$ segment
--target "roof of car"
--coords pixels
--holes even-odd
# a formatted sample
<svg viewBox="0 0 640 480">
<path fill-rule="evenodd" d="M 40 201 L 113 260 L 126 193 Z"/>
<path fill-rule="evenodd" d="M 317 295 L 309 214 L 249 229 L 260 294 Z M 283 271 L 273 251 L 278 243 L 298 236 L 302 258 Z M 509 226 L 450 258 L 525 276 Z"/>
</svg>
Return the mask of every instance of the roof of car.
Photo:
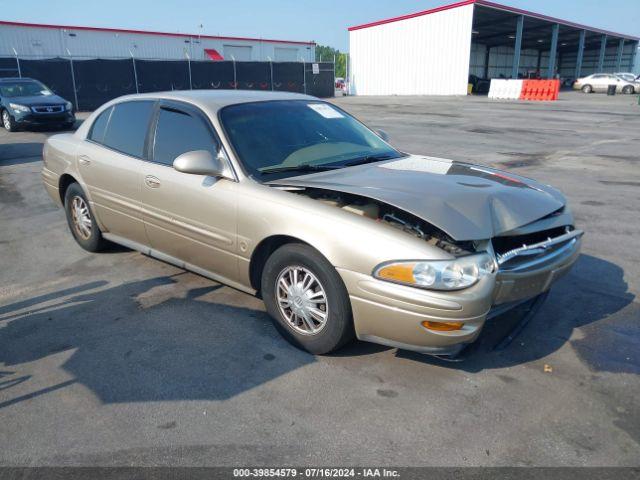
<svg viewBox="0 0 640 480">
<path fill-rule="evenodd" d="M 204 109 L 217 111 L 225 106 L 244 103 L 279 100 L 316 100 L 318 98 L 298 93 L 284 92 L 237 90 L 185 90 L 183 91 L 177 91 L 159 92 L 131 95 L 119 98 L 118 101 L 131 100 L 141 98 L 168 99 L 190 103 Z"/>
</svg>

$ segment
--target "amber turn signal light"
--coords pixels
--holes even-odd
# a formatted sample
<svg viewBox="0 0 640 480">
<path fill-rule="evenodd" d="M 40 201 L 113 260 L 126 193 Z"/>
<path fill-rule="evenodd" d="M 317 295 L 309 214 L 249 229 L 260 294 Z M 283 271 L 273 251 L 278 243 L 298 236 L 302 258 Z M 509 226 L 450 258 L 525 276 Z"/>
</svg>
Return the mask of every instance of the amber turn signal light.
<svg viewBox="0 0 640 480">
<path fill-rule="evenodd" d="M 426 321 L 422 321 L 422 326 L 430 330 L 437 331 L 455 331 L 463 329 L 464 323 L 462 322 L 442 322 Z"/>
</svg>

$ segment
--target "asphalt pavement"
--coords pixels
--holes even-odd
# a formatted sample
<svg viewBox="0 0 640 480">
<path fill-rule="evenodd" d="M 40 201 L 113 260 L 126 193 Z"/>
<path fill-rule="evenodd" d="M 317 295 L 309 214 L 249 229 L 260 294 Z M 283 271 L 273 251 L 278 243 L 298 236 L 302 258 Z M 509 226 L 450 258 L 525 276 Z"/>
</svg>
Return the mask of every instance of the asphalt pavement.
<svg viewBox="0 0 640 480">
<path fill-rule="evenodd" d="M 404 151 L 492 165 L 555 185 L 565 193 L 575 212 L 578 227 L 586 230 L 582 255 L 573 271 L 559 282 L 536 317 L 505 350 L 495 351 L 495 338 L 487 337 L 460 362 L 444 362 L 435 358 L 358 342 L 331 356 L 313 356 L 293 348 L 277 334 L 258 299 L 117 246 L 106 253 L 92 254 L 79 249 L 68 231 L 63 211 L 53 206 L 40 181 L 42 143 L 51 132 L 0 133 L 0 465 L 323 465 L 468 466 L 473 465 L 640 466 L 640 244 L 640 108 L 637 97 L 563 93 L 556 103 L 495 102 L 482 97 L 345 97 L 332 100 L 374 127 L 386 129 L 395 145 Z M 517 314 L 499 317 L 489 331 L 499 332 L 516 321 Z"/>
</svg>

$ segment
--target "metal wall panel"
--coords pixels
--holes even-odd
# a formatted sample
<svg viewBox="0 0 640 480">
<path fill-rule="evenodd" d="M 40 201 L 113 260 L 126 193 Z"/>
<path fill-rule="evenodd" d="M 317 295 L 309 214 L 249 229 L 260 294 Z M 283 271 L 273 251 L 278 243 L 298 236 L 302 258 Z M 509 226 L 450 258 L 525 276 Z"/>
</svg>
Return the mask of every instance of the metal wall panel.
<svg viewBox="0 0 640 480">
<path fill-rule="evenodd" d="M 472 4 L 460 7 L 398 21 L 350 31 L 350 88 L 352 94 L 361 95 L 466 95 L 470 56 L 473 8 Z"/>
<path fill-rule="evenodd" d="M 512 70 L 514 54 L 514 47 L 506 46 L 499 46 L 490 48 L 489 61 L 489 70 L 486 78 L 509 78 L 512 74 Z M 485 64 L 486 46 L 481 44 L 473 43 L 471 50 L 470 73 L 485 79 Z M 530 49 L 523 49 L 520 56 L 519 71 L 523 75 L 528 72 L 536 72 L 538 65 L 538 51 Z M 541 75 L 545 75 L 548 64 L 548 52 L 543 52 L 541 57 L 540 66 Z"/>
<path fill-rule="evenodd" d="M 184 60 L 188 54 L 192 60 L 208 59 L 204 50 L 212 48 L 223 54 L 224 46 L 251 47 L 251 58 L 245 59 L 254 61 L 275 60 L 277 48 L 287 48 L 295 51 L 296 60 L 315 61 L 315 45 L 254 40 L 205 38 L 121 32 L 57 28 L 31 27 L 8 25 L 0 25 L 0 56 L 14 56 L 14 50 L 22 57 L 36 58 L 46 58 L 66 56 L 70 53 L 73 57 L 104 58 L 128 58 L 133 54 L 136 58 Z"/>
</svg>

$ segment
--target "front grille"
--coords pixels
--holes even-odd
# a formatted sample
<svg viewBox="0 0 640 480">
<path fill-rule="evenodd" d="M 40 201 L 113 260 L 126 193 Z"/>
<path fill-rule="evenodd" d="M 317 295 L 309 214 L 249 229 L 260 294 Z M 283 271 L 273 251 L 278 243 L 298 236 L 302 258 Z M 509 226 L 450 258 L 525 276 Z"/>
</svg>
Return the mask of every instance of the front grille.
<svg viewBox="0 0 640 480">
<path fill-rule="evenodd" d="M 583 232 L 579 230 L 573 230 L 569 227 L 562 227 L 525 235 L 512 237 L 498 237 L 493 239 L 492 243 L 500 271 L 510 272 L 531 270 L 538 268 L 563 256 L 571 254 L 574 250 Z"/>
<path fill-rule="evenodd" d="M 502 255 L 509 251 L 523 246 L 524 245 L 530 245 L 545 241 L 550 238 L 554 238 L 567 233 L 567 227 L 552 228 L 554 229 L 545 230 L 524 235 L 500 237 L 496 237 L 492 239 L 492 243 L 494 251 L 497 255 Z"/>
<path fill-rule="evenodd" d="M 31 107 L 33 112 L 38 113 L 60 113 L 64 111 L 64 106 L 60 105 L 38 105 L 40 106 L 35 106 Z"/>
</svg>

